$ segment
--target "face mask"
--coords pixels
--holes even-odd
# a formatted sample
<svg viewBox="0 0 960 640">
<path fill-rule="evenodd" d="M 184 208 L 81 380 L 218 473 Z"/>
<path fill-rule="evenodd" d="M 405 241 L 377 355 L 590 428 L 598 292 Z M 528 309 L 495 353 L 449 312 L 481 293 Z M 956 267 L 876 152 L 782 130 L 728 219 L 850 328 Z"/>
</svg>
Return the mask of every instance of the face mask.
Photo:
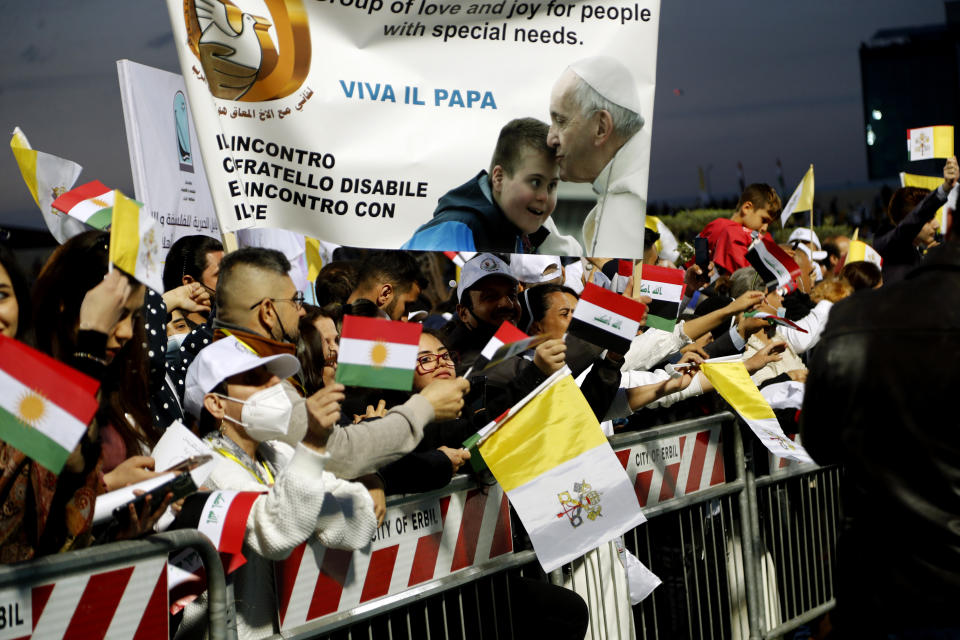
<svg viewBox="0 0 960 640">
<path fill-rule="evenodd" d="M 230 399 L 243 405 L 240 423 L 226 416 L 224 418 L 243 426 L 248 436 L 259 442 L 271 440 L 279 440 L 288 444 L 294 445 L 304 438 L 305 433 L 293 433 L 290 428 L 291 417 L 293 406 L 281 383 L 253 393 L 246 401 Z"/>
<path fill-rule="evenodd" d="M 781 306 L 776 309 L 776 315 L 781 318 L 784 318 L 786 315 L 786 310 L 784 306 Z"/>
<path fill-rule="evenodd" d="M 175 334 L 168 337 L 166 353 L 169 355 L 179 352 L 185 339 L 190 334 L 186 333 L 179 334 Z"/>
</svg>

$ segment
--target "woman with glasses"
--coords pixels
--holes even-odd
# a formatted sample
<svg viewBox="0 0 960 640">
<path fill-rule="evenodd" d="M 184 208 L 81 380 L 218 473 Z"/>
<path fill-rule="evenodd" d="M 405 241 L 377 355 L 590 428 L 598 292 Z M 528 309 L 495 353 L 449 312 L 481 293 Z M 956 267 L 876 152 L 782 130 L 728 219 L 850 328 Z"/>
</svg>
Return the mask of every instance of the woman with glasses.
<svg viewBox="0 0 960 640">
<path fill-rule="evenodd" d="M 445 487 L 471 456 L 460 444 L 483 425 L 476 425 L 468 416 L 449 421 L 430 423 L 424 428 L 424 437 L 414 451 L 379 470 L 387 495 L 428 491 Z M 454 378 L 457 356 L 444 345 L 437 332 L 426 328 L 420 335 L 416 368 L 414 372 L 413 393 L 418 393 L 434 381 Z"/>
</svg>

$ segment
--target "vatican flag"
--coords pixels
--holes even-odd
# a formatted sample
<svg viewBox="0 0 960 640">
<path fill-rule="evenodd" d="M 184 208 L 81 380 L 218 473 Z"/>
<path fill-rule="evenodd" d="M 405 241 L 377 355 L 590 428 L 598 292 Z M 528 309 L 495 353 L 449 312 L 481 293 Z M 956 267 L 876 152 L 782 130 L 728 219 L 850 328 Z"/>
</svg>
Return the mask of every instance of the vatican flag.
<svg viewBox="0 0 960 640">
<path fill-rule="evenodd" d="M 32 149 L 24 133 L 16 126 L 10 146 L 27 187 L 40 210 L 47 227 L 55 238 L 61 244 L 74 235 L 88 230 L 82 223 L 60 214 L 52 208 L 53 201 L 72 188 L 82 170 L 81 166 L 71 161 Z"/>
<path fill-rule="evenodd" d="M 775 413 L 752 380 L 742 361 L 712 363 L 704 362 L 701 366 L 701 370 L 716 390 L 735 410 L 770 452 L 779 457 L 808 463 L 813 461 L 801 445 L 789 439 L 780 426 Z"/>
<path fill-rule="evenodd" d="M 109 257 L 112 264 L 126 273 L 157 292 L 163 292 L 160 252 L 160 233 L 151 215 L 138 203 L 126 197 L 119 191 L 114 191 L 114 200 L 110 233 Z"/>
<path fill-rule="evenodd" d="M 780 219 L 783 227 L 793 212 L 811 211 L 813 206 L 814 192 L 814 166 L 811 164 L 807 172 L 794 192 L 784 207 Z"/>
<path fill-rule="evenodd" d="M 543 569 L 549 572 L 645 522 L 635 490 L 602 431 L 592 410 L 571 376 L 569 368 L 564 366 L 496 422 L 481 430 L 480 452 L 494 476 L 505 491 L 526 528 Z"/>
</svg>

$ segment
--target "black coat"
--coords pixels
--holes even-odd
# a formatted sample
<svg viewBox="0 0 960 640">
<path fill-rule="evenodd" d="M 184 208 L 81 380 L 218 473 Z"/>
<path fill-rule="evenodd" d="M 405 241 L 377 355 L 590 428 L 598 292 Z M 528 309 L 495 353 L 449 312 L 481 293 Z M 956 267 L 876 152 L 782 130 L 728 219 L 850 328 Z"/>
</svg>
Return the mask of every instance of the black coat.
<svg viewBox="0 0 960 640">
<path fill-rule="evenodd" d="M 877 623 L 876 633 L 900 627 L 960 626 L 960 422 L 955 402 L 960 384 L 960 243 L 949 243 L 931 252 L 921 267 L 908 274 L 906 280 L 874 290 L 861 291 L 835 305 L 810 366 L 801 425 L 802 443 L 818 463 L 843 465 L 843 522 L 839 554 L 837 623 L 852 637 L 870 637 L 860 625 Z"/>
</svg>

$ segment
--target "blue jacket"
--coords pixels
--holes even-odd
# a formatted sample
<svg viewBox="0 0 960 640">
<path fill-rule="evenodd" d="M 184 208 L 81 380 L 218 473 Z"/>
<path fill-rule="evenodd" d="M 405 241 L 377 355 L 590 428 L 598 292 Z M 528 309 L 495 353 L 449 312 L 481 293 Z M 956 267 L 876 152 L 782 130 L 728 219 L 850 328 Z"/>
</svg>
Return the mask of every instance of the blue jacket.
<svg viewBox="0 0 960 640">
<path fill-rule="evenodd" d="M 489 185 L 487 173 L 484 169 L 473 178 L 442 196 L 431 220 L 420 227 L 401 248 L 408 250 L 476 251 L 489 251 L 509 253 L 533 253 L 542 242 L 550 232 L 543 227 L 530 236 L 526 236 L 508 220 L 503 212 L 483 187 Z"/>
</svg>

